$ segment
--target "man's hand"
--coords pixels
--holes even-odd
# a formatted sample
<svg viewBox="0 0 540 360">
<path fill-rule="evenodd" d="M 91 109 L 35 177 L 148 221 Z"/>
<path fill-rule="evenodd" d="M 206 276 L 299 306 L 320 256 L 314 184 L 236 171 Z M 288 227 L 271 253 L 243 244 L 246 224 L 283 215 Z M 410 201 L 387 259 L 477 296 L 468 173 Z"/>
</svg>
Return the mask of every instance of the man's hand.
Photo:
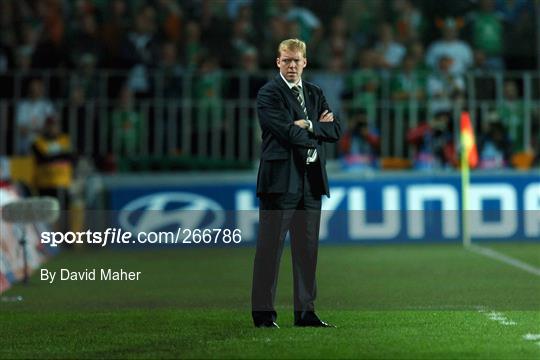
<svg viewBox="0 0 540 360">
<path fill-rule="evenodd" d="M 333 122 L 334 118 L 333 117 L 333 113 L 332 113 L 327 110 L 325 110 L 321 115 L 319 121 L 322 122 Z"/>
<path fill-rule="evenodd" d="M 302 119 L 301 119 L 294 121 L 294 123 L 297 127 L 298 126 L 303 129 L 308 129 L 309 125 L 309 124 L 306 120 Z"/>
</svg>

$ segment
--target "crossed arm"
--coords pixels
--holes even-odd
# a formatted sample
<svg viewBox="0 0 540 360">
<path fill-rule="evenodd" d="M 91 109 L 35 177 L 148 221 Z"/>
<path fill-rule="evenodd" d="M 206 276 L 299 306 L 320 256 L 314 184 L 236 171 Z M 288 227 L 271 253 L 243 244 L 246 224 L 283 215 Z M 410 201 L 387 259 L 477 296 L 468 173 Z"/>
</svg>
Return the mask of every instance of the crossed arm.
<svg viewBox="0 0 540 360">
<path fill-rule="evenodd" d="M 335 119 L 332 112 L 331 112 L 323 94 L 321 91 L 319 95 L 321 98 L 321 104 L 319 110 L 319 121 L 311 122 L 307 122 L 303 119 L 294 121 L 296 125 L 308 130 L 310 132 L 319 140 L 326 142 L 336 142 L 339 140 L 342 131 L 341 124 L 337 118 Z"/>
<path fill-rule="evenodd" d="M 267 130 L 281 142 L 296 146 L 307 148 L 316 148 L 316 140 L 310 137 L 309 133 L 295 123 L 289 121 L 289 114 L 280 98 L 280 94 L 274 91 L 266 89 L 262 89 L 259 93 L 257 100 L 257 110 L 260 124 L 263 131 Z"/>
<path fill-rule="evenodd" d="M 260 123 L 263 130 L 267 130 L 279 140 L 292 145 L 309 148 L 315 148 L 317 144 L 317 140 L 328 142 L 334 142 L 338 141 L 341 134 L 341 124 L 337 119 L 335 120 L 322 93 L 320 95 L 322 99 L 319 110 L 320 116 L 318 121 L 311 121 L 309 122 L 304 119 L 295 120 L 292 124 L 288 119 L 289 114 L 284 105 L 280 100 L 280 94 L 272 90 L 264 89 L 258 94 L 257 109 Z"/>
</svg>

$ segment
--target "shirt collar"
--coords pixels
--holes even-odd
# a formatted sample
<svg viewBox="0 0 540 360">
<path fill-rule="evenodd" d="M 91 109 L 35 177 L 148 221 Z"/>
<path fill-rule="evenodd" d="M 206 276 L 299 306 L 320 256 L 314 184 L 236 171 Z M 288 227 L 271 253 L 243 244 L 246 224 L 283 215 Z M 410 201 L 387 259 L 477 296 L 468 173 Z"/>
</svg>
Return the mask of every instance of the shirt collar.
<svg viewBox="0 0 540 360">
<path fill-rule="evenodd" d="M 303 87 L 302 83 L 302 79 L 300 77 L 300 80 L 295 84 L 288 81 L 285 78 L 282 74 L 283 73 L 279 72 L 280 75 L 283 80 L 291 90 L 294 86 L 299 86 L 301 88 Z"/>
</svg>

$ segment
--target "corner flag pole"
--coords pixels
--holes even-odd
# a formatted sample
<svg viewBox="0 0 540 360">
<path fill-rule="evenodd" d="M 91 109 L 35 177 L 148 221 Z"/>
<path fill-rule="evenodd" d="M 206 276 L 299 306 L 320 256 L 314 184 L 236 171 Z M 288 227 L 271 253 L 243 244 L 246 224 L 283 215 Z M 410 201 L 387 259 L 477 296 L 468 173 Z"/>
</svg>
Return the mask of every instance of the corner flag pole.
<svg viewBox="0 0 540 360">
<path fill-rule="evenodd" d="M 460 122 L 461 127 L 460 136 L 461 154 L 460 158 L 462 198 L 462 235 L 464 248 L 471 245 L 471 241 L 470 230 L 468 222 L 468 196 L 470 185 L 470 166 L 476 166 L 478 162 L 478 156 L 473 129 L 471 124 L 469 112 L 462 112 Z"/>
<path fill-rule="evenodd" d="M 461 213 L 462 217 L 462 234 L 463 246 L 466 247 L 470 246 L 471 242 L 467 213 L 468 209 L 468 196 L 470 181 L 470 173 L 466 149 L 464 149 L 464 136 L 462 131 L 460 135 L 461 143 L 461 181 L 462 209 Z"/>
</svg>

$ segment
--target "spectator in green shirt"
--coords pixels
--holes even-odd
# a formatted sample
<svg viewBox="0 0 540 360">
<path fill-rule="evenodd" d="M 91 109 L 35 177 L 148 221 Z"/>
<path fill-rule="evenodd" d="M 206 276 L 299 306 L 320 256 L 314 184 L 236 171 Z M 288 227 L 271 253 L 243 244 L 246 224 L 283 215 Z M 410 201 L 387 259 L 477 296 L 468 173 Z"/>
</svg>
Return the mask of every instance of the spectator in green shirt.
<svg viewBox="0 0 540 360">
<path fill-rule="evenodd" d="M 140 135 L 142 123 L 142 116 L 134 109 L 133 102 L 133 92 L 125 85 L 120 92 L 117 105 L 112 113 L 112 135 L 113 153 L 116 155 L 132 156 L 138 154 L 140 147 Z"/>
<path fill-rule="evenodd" d="M 486 58 L 486 68 L 492 70 L 500 70 L 504 69 L 504 62 L 502 57 L 503 49 L 503 27 L 502 20 L 495 11 L 494 1 L 490 0 L 480 0 L 480 10 L 472 14 L 472 29 L 473 43 L 475 50 L 483 53 Z"/>
<path fill-rule="evenodd" d="M 345 98 L 351 98 L 352 110 L 365 110 L 367 114 L 368 119 L 375 119 L 376 117 L 378 92 L 380 85 L 379 75 L 376 69 L 376 65 L 378 61 L 378 57 L 374 50 L 370 49 L 363 49 L 359 56 L 359 66 L 355 71 L 351 72 L 346 80 L 345 91 Z"/>
<path fill-rule="evenodd" d="M 524 136 L 524 125 L 525 109 L 524 102 L 519 97 L 517 85 L 514 80 L 507 80 L 504 85 L 503 95 L 504 97 L 497 109 L 498 116 L 506 129 L 511 143 L 513 152 L 520 152 L 525 151 Z"/>
<path fill-rule="evenodd" d="M 411 54 L 407 54 L 403 62 L 402 67 L 393 74 L 391 82 L 391 89 L 392 99 L 396 101 L 423 100 L 425 95 L 426 79 L 426 73 L 418 70 L 417 68 L 416 58 Z"/>
</svg>

